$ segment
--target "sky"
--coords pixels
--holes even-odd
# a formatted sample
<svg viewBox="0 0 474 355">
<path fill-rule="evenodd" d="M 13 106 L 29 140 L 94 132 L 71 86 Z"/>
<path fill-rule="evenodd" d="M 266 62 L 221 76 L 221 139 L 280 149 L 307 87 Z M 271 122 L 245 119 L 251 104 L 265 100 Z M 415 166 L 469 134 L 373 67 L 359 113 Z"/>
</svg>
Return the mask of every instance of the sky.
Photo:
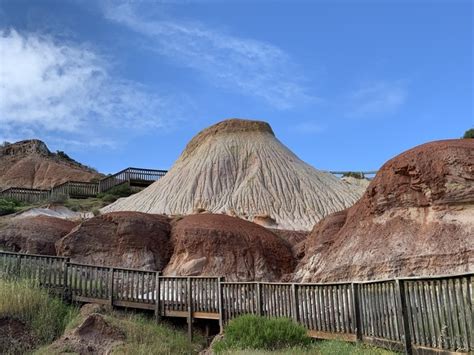
<svg viewBox="0 0 474 355">
<path fill-rule="evenodd" d="M 108 174 L 129 166 L 162 169 L 169 169 L 193 136 L 206 127 L 227 118 L 243 118 L 263 120 L 270 123 L 278 139 L 305 161 L 319 169 L 361 171 L 378 169 L 384 162 L 407 149 L 432 140 L 457 138 L 474 125 L 473 15 L 474 1 L 438 0 L 227 1 L 25 0 L 0 0 L 0 142 L 34 138 L 43 139 L 52 150 L 63 150 L 77 160 Z"/>
</svg>

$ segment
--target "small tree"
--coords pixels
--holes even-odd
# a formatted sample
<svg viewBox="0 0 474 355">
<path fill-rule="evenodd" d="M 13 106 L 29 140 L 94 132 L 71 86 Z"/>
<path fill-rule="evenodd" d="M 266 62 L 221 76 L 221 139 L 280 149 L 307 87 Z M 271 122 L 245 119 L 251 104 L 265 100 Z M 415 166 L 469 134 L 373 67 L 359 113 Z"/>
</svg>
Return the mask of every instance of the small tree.
<svg viewBox="0 0 474 355">
<path fill-rule="evenodd" d="M 472 129 L 467 130 L 464 134 L 463 138 L 474 138 L 474 128 L 470 128 Z"/>
</svg>

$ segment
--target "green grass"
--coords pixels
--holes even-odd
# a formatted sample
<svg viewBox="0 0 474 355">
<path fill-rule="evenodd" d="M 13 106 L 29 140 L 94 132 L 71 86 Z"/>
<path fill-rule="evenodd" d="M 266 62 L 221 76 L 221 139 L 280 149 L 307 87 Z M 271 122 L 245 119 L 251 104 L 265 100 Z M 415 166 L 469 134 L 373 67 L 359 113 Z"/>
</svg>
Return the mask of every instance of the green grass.
<svg viewBox="0 0 474 355">
<path fill-rule="evenodd" d="M 68 323 L 77 316 L 78 310 L 74 307 L 67 305 L 57 298 L 52 296 L 46 290 L 41 289 L 32 282 L 28 280 L 0 280 L 0 318 L 13 318 L 21 321 L 29 327 L 40 344 L 45 344 L 49 343 L 62 334 Z"/>
<path fill-rule="evenodd" d="M 295 347 L 272 351 L 264 350 L 246 349 L 248 350 L 229 350 L 221 353 L 225 355 L 302 355 L 390 355 L 395 353 L 387 350 L 363 344 L 357 344 L 334 340 L 329 341 L 314 341 L 309 347 Z"/>
<path fill-rule="evenodd" d="M 311 340 L 307 335 L 306 329 L 302 326 L 293 322 L 290 318 L 269 318 L 252 315 L 244 315 L 230 321 L 226 328 L 224 338 L 214 344 L 213 349 L 216 353 L 221 353 L 230 349 L 248 349 L 275 350 L 296 347 L 306 347 L 310 345 Z"/>
<path fill-rule="evenodd" d="M 126 355 L 128 354 L 132 355 L 163 354 L 196 354 L 204 348 L 204 338 L 196 334 L 192 343 L 188 341 L 186 333 L 180 329 L 176 329 L 164 323 L 157 324 L 151 319 L 142 315 L 119 313 L 115 312 L 106 319 L 120 329 L 126 334 L 126 340 L 125 344 L 117 347 L 111 352 L 114 354 Z"/>
</svg>

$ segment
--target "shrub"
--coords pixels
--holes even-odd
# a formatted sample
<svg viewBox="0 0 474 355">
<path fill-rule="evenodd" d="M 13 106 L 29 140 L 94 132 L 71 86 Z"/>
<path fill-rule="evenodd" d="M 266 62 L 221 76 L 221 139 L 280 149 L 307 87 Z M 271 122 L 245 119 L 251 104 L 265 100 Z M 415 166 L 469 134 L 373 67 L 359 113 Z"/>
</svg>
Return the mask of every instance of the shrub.
<svg viewBox="0 0 474 355">
<path fill-rule="evenodd" d="M 77 316 L 78 312 L 76 308 L 67 305 L 58 298 L 51 296 L 47 290 L 41 289 L 30 280 L 10 281 L 4 280 L 0 280 L 0 318 L 4 317 L 8 317 L 20 320 L 32 329 L 35 336 L 42 345 L 51 342 L 57 337 L 62 334 L 68 322 L 72 319 Z"/>
<path fill-rule="evenodd" d="M 311 343 L 311 339 L 307 335 L 306 329 L 300 325 L 287 318 L 268 318 L 252 315 L 244 315 L 230 321 L 225 330 L 223 339 L 215 343 L 213 350 L 218 353 L 233 349 L 248 349 L 275 350 L 294 347 L 306 347 Z"/>
<path fill-rule="evenodd" d="M 68 196 L 64 194 L 53 194 L 55 195 L 51 195 L 48 200 L 49 203 L 58 204 L 63 204 L 68 200 Z"/>
<path fill-rule="evenodd" d="M 463 138 L 474 138 L 474 128 L 470 128 L 472 129 L 467 130 L 464 134 Z"/>
<path fill-rule="evenodd" d="M 15 202 L 7 199 L 0 199 L 0 216 L 3 215 L 10 214 L 15 212 L 17 206 Z"/>
<path fill-rule="evenodd" d="M 343 177 L 352 177 L 358 179 L 364 179 L 365 177 L 363 173 L 359 172 L 347 172 L 343 174 Z"/>
</svg>

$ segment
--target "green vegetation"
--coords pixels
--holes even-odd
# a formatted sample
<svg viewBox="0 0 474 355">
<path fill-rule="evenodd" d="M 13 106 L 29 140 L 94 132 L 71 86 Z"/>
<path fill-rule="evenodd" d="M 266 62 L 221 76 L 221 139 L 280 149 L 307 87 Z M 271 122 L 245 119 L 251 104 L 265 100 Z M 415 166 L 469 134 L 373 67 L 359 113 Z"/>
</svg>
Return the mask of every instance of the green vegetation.
<svg viewBox="0 0 474 355">
<path fill-rule="evenodd" d="M 61 335 L 69 322 L 76 317 L 78 313 L 77 309 L 64 303 L 59 299 L 50 295 L 46 290 L 40 288 L 33 282 L 29 280 L 0 280 L 0 318 L 6 318 L 15 319 L 20 321 L 30 328 L 35 338 L 39 344 L 46 344 L 51 342 L 60 335 Z M 10 349 L 11 352 L 21 353 L 20 349 Z M 24 346 L 29 344 L 18 344 L 18 346 Z"/>
<path fill-rule="evenodd" d="M 365 177 L 363 173 L 359 172 L 347 172 L 343 174 L 343 177 L 352 177 L 358 179 L 364 179 Z"/>
<path fill-rule="evenodd" d="M 387 350 L 364 344 L 358 344 L 345 342 L 343 341 L 332 340 L 330 341 L 315 341 L 308 347 L 293 347 L 275 351 L 247 349 L 248 350 L 230 350 L 222 353 L 226 355 L 336 355 L 391 355 L 396 353 Z"/>
<path fill-rule="evenodd" d="M 112 353 L 124 355 L 128 354 L 132 355 L 149 354 L 188 354 L 197 353 L 204 348 L 204 338 L 196 334 L 193 343 L 189 342 L 186 334 L 183 330 L 177 329 L 165 324 L 157 324 L 150 318 L 135 314 L 128 314 L 115 312 L 106 318 L 111 323 L 123 331 L 126 335 L 126 343 L 114 349 Z"/>
<path fill-rule="evenodd" d="M 311 342 L 304 327 L 287 318 L 268 318 L 252 315 L 244 315 L 230 321 L 225 331 L 225 335 L 223 339 L 215 343 L 213 349 L 217 353 L 221 353 L 227 350 L 236 349 L 249 349 L 274 350 L 298 347 L 303 348 L 309 346 Z"/>
<path fill-rule="evenodd" d="M 314 341 L 307 336 L 306 329 L 302 326 L 295 323 L 290 319 L 284 318 L 268 318 L 251 315 L 244 315 L 230 321 L 229 325 L 225 329 L 224 337 L 220 340 L 216 341 L 213 346 L 213 351 L 218 354 L 239 355 L 265 355 L 269 354 L 290 355 L 299 354 L 303 355 L 308 354 L 335 354 L 342 355 L 357 354 L 383 355 L 394 354 L 393 352 L 364 344 L 355 344 L 337 340 L 325 341 Z"/>
<path fill-rule="evenodd" d="M 103 200 L 103 201 L 111 203 L 118 199 L 118 198 L 127 197 L 133 194 L 134 193 L 131 189 L 127 184 L 122 184 L 114 187 L 103 193 L 99 193 L 97 196 L 98 198 Z"/>
<path fill-rule="evenodd" d="M 12 199 L 10 199 L 0 198 L 0 216 L 9 214 L 17 212 L 26 209 L 28 206 L 26 204 L 16 200 Z"/>
<path fill-rule="evenodd" d="M 470 128 L 472 129 L 467 130 L 464 134 L 463 138 L 474 138 L 474 128 Z"/>
</svg>

